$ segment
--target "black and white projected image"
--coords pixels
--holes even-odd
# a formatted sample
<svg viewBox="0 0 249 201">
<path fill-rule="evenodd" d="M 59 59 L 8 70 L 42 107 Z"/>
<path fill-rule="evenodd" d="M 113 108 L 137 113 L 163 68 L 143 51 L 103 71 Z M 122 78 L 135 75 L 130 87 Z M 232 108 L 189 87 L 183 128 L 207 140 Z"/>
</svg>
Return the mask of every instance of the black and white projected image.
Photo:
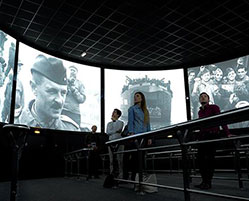
<svg viewBox="0 0 249 201">
<path fill-rule="evenodd" d="M 93 124 L 100 127 L 100 72 L 99 68 L 82 65 L 57 58 L 38 51 L 23 44 L 20 44 L 19 56 L 20 62 L 24 65 L 18 69 L 17 82 L 15 116 L 14 122 L 18 124 L 23 124 L 35 127 L 63 130 L 76 131 L 90 131 L 90 129 Z"/>
<path fill-rule="evenodd" d="M 110 120 L 112 111 L 115 107 L 122 111 L 122 115 L 120 119 L 127 123 L 128 117 L 128 108 L 134 104 L 134 94 L 139 91 L 145 94 L 147 106 L 150 116 L 151 129 L 156 129 L 180 122 L 186 121 L 186 111 L 185 96 L 183 74 L 182 70 L 154 71 L 132 71 L 110 70 L 105 70 L 105 109 L 106 107 L 105 120 L 107 124 Z"/>
<path fill-rule="evenodd" d="M 12 91 L 12 86 L 14 67 L 15 54 L 16 44 L 16 40 L 3 32 L 3 31 L 0 30 L 0 113 L 1 113 L 0 117 L 0 121 L 3 122 L 9 122 L 10 116 L 11 99 Z"/>
<path fill-rule="evenodd" d="M 210 104 L 215 104 L 219 106 L 222 112 L 231 110 L 243 107 L 249 105 L 249 85 L 248 62 L 248 56 L 244 56 L 239 58 L 218 63 L 210 65 L 202 66 L 188 69 L 188 77 L 189 89 L 191 108 L 191 113 L 192 119 L 198 118 L 198 111 L 200 106 L 199 101 L 199 95 L 201 92 L 205 92 L 209 94 L 210 100 Z M 245 127 L 249 125 L 248 122 L 243 122 L 239 124 L 236 124 L 236 127 Z M 231 127 L 235 127 L 235 124 L 229 126 Z"/>
</svg>

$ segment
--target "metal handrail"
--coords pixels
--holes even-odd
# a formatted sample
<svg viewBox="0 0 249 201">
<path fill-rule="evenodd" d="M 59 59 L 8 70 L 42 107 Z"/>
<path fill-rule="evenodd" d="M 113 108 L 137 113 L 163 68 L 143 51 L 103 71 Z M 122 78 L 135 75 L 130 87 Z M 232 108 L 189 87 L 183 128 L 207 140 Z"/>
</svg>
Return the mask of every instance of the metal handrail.
<svg viewBox="0 0 249 201">
<path fill-rule="evenodd" d="M 243 108 L 223 113 L 213 116 L 205 118 L 193 120 L 181 123 L 156 130 L 144 133 L 134 135 L 106 142 L 107 145 L 116 144 L 121 144 L 129 140 L 133 140 L 147 138 L 155 137 L 168 134 L 173 134 L 179 140 L 179 144 L 169 145 L 157 147 L 153 147 L 145 148 L 141 147 L 142 144 L 137 143 L 137 149 L 131 151 L 138 151 L 139 153 L 143 151 L 151 150 L 170 147 L 171 148 L 178 147 L 180 146 L 182 154 L 182 160 L 186 162 L 188 160 L 187 156 L 188 152 L 187 147 L 191 145 L 195 145 L 199 144 L 225 141 L 234 140 L 239 140 L 249 138 L 249 136 L 239 136 L 228 138 L 219 139 L 213 140 L 197 141 L 193 142 L 185 142 L 185 139 L 189 131 L 192 131 L 197 129 L 218 126 L 231 123 L 236 123 L 242 121 L 248 120 L 249 118 L 248 111 L 249 113 L 249 106 Z M 188 168 L 184 162 L 183 173 L 184 187 L 182 188 L 147 183 L 143 182 L 141 178 L 142 174 L 140 168 L 138 185 L 147 185 L 170 189 L 175 190 L 179 190 L 184 192 L 185 201 L 190 201 L 190 193 L 195 193 L 207 195 L 212 196 L 221 197 L 229 199 L 244 200 L 249 200 L 249 198 L 242 197 L 209 192 L 194 190 L 189 188 L 189 175 Z M 66 154 L 70 154 L 80 151 L 78 150 Z M 121 181 L 125 181 L 127 180 L 117 179 L 115 180 Z M 125 153 L 131 150 L 127 150 L 122 152 Z M 132 183 L 138 183 L 131 181 L 126 181 Z"/>
<path fill-rule="evenodd" d="M 74 154 L 84 151 L 90 151 L 94 149 L 92 148 L 81 148 L 83 149 L 73 150 L 75 151 L 65 153 L 64 155 L 67 155 L 65 156 Z"/>
<path fill-rule="evenodd" d="M 190 193 L 197 193 L 212 196 L 221 197 L 229 199 L 244 200 L 249 200 L 249 198 L 242 197 L 222 194 L 216 193 L 211 193 L 203 191 L 194 190 L 189 188 L 189 175 L 188 168 L 185 162 L 188 160 L 187 156 L 188 152 L 187 147 L 191 145 L 194 145 L 206 143 L 211 143 L 224 141 L 237 140 L 237 141 L 242 139 L 249 138 L 249 136 L 239 136 L 228 138 L 219 139 L 213 140 L 197 141 L 193 142 L 185 142 L 187 135 L 189 131 L 193 131 L 197 129 L 218 126 L 231 123 L 235 123 L 248 120 L 249 118 L 248 111 L 249 113 L 249 107 L 245 107 L 239 109 L 204 118 L 185 122 L 163 128 L 156 130 L 130 136 L 106 142 L 107 145 L 116 144 L 121 144 L 129 140 L 134 140 L 155 137 L 167 134 L 173 134 L 178 140 L 180 144 L 172 146 L 180 146 L 182 154 L 182 160 L 184 161 L 183 174 L 184 188 L 180 188 L 176 189 L 184 192 L 185 201 L 190 201 Z M 143 182 L 141 177 L 142 177 L 141 169 L 140 168 L 139 177 L 139 185 L 141 186 L 142 184 L 164 188 L 169 188 L 166 186 L 155 184 L 151 184 Z M 145 151 L 148 149 L 156 149 L 154 148 L 142 148 L 141 145 L 137 147 L 138 152 Z M 171 190 L 175 189 L 175 187 L 170 187 Z"/>
<path fill-rule="evenodd" d="M 190 130 L 194 130 L 202 128 L 206 128 L 211 127 L 218 126 L 231 123 L 235 123 L 243 121 L 249 120 L 249 106 L 235 110 L 233 110 L 228 112 L 220 113 L 220 114 L 204 118 L 188 121 L 163 128 L 139 134 L 133 135 L 118 139 L 113 140 L 106 142 L 107 145 L 117 143 L 122 143 L 129 140 L 133 139 L 133 140 L 137 139 L 146 138 L 163 135 L 168 134 L 172 134 L 176 135 L 177 131 L 186 130 L 186 129 Z"/>
</svg>

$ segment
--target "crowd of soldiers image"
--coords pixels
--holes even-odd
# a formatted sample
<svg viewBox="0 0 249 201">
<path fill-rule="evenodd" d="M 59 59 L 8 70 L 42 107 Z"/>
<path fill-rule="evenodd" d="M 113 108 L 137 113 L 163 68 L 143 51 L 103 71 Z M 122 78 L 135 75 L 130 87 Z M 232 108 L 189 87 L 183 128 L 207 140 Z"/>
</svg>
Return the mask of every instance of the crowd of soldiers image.
<svg viewBox="0 0 249 201">
<path fill-rule="evenodd" d="M 247 61 L 248 60 L 247 56 L 238 58 L 226 63 L 221 64 L 223 65 L 216 64 L 192 68 L 188 70 L 188 76 L 189 90 L 191 105 L 191 115 L 193 119 L 197 118 L 197 112 L 199 108 L 198 99 L 198 94 L 205 92 L 209 94 L 210 98 L 210 103 L 219 105 L 222 112 L 238 108 L 249 105 L 249 81 Z"/>
</svg>

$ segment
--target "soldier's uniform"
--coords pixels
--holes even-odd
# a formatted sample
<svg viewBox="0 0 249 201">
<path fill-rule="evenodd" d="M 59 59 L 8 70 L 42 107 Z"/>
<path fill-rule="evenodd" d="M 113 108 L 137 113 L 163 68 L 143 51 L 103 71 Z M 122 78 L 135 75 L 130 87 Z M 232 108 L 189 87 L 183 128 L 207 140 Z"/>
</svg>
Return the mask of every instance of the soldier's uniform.
<svg viewBox="0 0 249 201">
<path fill-rule="evenodd" d="M 35 100 L 31 100 L 33 101 L 30 101 L 28 108 L 25 109 L 20 116 L 20 117 L 18 120 L 18 124 L 24 124 L 33 127 L 47 128 L 51 129 L 64 130 L 76 131 L 80 131 L 80 129 L 77 123 L 76 123 L 70 118 L 64 115 L 61 115 L 60 118 L 56 119 L 54 119 L 46 125 L 43 124 L 37 120 L 37 115 L 35 112 L 33 108 Z"/>
<path fill-rule="evenodd" d="M 68 89 L 65 101 L 64 107 L 62 113 L 63 114 L 71 118 L 72 119 L 79 125 L 81 124 L 81 120 L 80 105 L 84 103 L 86 99 L 85 92 L 84 93 L 85 88 L 82 82 L 75 78 L 75 82 L 71 83 L 69 78 L 68 83 Z M 77 73 L 78 71 L 76 67 L 72 66 L 70 66 L 69 69 L 75 69 L 73 70 Z"/>
<path fill-rule="evenodd" d="M 60 117 L 56 119 L 51 120 L 50 122 L 45 125 L 41 122 L 39 122 L 38 113 L 37 115 L 34 109 L 35 101 L 36 100 L 33 100 L 29 102 L 28 106 L 22 113 L 18 119 L 16 119 L 15 123 L 28 125 L 28 126 L 45 128 L 62 130 L 79 131 L 80 131 L 79 126 L 70 118 L 64 115 L 60 115 Z M 47 78 L 52 81 L 60 85 L 67 85 L 66 69 L 63 64 L 62 61 L 55 58 L 46 58 L 46 57 L 42 55 L 37 55 L 36 60 L 31 69 L 31 73 L 36 72 Z"/>
</svg>

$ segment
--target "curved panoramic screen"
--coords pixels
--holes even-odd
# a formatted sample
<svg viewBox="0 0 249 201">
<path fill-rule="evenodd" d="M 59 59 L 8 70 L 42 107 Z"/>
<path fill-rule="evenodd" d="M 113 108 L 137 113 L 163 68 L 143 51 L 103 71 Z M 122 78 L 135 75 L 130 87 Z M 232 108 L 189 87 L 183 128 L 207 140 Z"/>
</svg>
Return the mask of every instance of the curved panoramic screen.
<svg viewBox="0 0 249 201">
<path fill-rule="evenodd" d="M 27 46 L 23 44 L 20 44 L 19 53 L 19 61 L 17 79 L 15 110 L 15 117 L 14 122 L 18 124 L 24 124 L 34 127 L 38 127 L 52 129 L 76 131 L 89 131 L 92 125 L 96 125 L 100 128 L 100 69 L 67 61 L 50 56 Z"/>
<path fill-rule="evenodd" d="M 0 113 L 1 113 L 0 117 L 0 121 L 3 122 L 9 122 L 10 116 L 11 98 L 12 94 L 12 90 L 13 74 L 16 46 L 16 40 L 3 32 L 3 31 L 0 30 L 0 98 Z"/>
<path fill-rule="evenodd" d="M 134 93 L 138 91 L 144 92 L 150 117 L 151 128 L 156 129 L 181 122 L 185 121 L 187 120 L 186 113 L 186 109 L 185 94 L 183 70 L 179 69 L 177 70 L 151 71 L 132 71 L 110 70 L 105 70 L 105 119 L 106 125 L 111 119 L 112 111 L 116 108 L 122 111 L 121 121 L 122 119 L 127 124 L 128 108 L 134 104 Z"/>
<path fill-rule="evenodd" d="M 215 104 L 219 106 L 221 110 L 221 112 L 239 108 L 249 105 L 249 85 L 248 62 L 248 56 L 247 56 L 210 65 L 191 68 L 188 69 L 188 77 L 189 89 L 191 108 L 191 113 L 192 119 L 198 118 L 199 102 L 199 95 L 201 92 L 205 92 L 209 94 L 211 104 Z M 249 126 L 248 122 L 240 122 L 242 123 L 230 125 L 230 127 L 247 127 Z"/>
</svg>

